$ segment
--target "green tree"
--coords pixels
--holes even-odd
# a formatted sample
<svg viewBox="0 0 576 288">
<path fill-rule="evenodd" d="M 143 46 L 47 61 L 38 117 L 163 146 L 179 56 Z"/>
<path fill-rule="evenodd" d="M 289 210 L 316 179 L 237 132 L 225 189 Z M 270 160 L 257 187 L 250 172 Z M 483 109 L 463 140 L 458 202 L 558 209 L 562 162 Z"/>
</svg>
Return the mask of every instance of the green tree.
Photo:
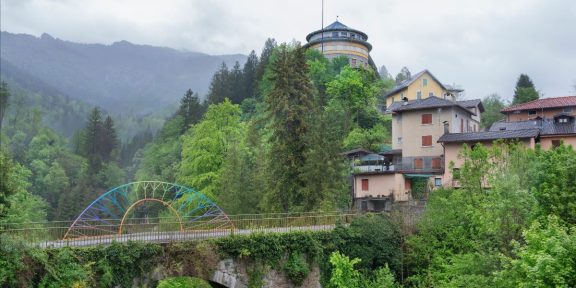
<svg viewBox="0 0 576 288">
<path fill-rule="evenodd" d="M 0 81 L 0 146 L 2 142 L 2 126 L 3 120 L 7 110 L 9 98 L 10 98 L 10 91 L 6 82 L 2 81 Z"/>
<path fill-rule="evenodd" d="M 333 266 L 329 283 L 329 288 L 357 288 L 361 287 L 361 274 L 353 267 L 357 264 L 362 261 L 357 258 L 351 260 L 346 256 L 341 254 L 337 251 L 331 254 L 329 260 L 332 265 Z"/>
<path fill-rule="evenodd" d="M 485 109 L 484 113 L 482 113 L 481 123 L 481 127 L 485 129 L 489 129 L 492 124 L 503 119 L 504 119 L 504 115 L 500 111 L 505 108 L 505 104 L 498 94 L 492 94 L 482 99 L 482 103 Z"/>
<path fill-rule="evenodd" d="M 213 75 L 210 85 L 207 100 L 209 104 L 217 104 L 223 101 L 227 98 L 231 97 L 232 92 L 231 89 L 231 79 L 230 72 L 226 64 L 223 62 L 220 67 L 218 71 Z"/>
<path fill-rule="evenodd" d="M 273 62 L 271 58 L 275 50 L 278 46 L 274 38 L 268 38 L 265 43 L 260 55 L 258 66 L 257 65 L 255 76 L 257 83 L 254 87 L 259 87 L 259 82 L 265 79 L 265 75 L 267 68 L 268 70 L 269 63 Z M 263 94 L 257 90 L 258 98 L 260 99 Z"/>
<path fill-rule="evenodd" d="M 242 99 L 251 98 L 255 98 L 255 94 L 257 82 L 257 70 L 259 65 L 259 61 L 257 56 L 254 50 L 252 50 L 247 59 L 243 67 L 242 73 L 243 75 L 244 88 L 243 95 Z"/>
<path fill-rule="evenodd" d="M 193 92 L 191 89 L 188 89 L 185 94 L 180 101 L 180 106 L 177 113 L 179 115 L 184 119 L 182 135 L 190 126 L 199 122 L 202 117 L 205 110 L 204 106 L 200 102 L 198 94 Z"/>
<path fill-rule="evenodd" d="M 388 130 L 381 124 L 378 124 L 370 129 L 364 129 L 359 127 L 355 127 L 348 135 L 344 141 L 344 147 L 348 150 L 359 148 L 364 148 L 373 151 L 379 151 L 381 144 L 386 143 L 390 143 L 391 136 Z"/>
<path fill-rule="evenodd" d="M 336 106 L 344 112 L 344 129 L 345 133 L 349 132 L 352 125 L 352 119 L 358 125 L 363 116 L 373 111 L 376 111 L 376 100 L 381 87 L 381 83 L 379 78 L 375 76 L 374 72 L 370 70 L 358 69 L 352 68 L 348 66 L 343 69 L 336 79 L 327 84 L 327 93 L 331 95 L 330 105 Z"/>
<path fill-rule="evenodd" d="M 499 287 L 576 287 L 576 229 L 573 225 L 571 228 L 562 225 L 562 221 L 557 216 L 550 216 L 540 221 L 536 221 L 523 233 L 524 243 L 516 242 L 515 257 L 508 257 L 503 270 L 497 275 Z"/>
<path fill-rule="evenodd" d="M 292 47 L 282 45 L 279 49 L 277 58 L 272 65 L 273 74 L 271 79 L 273 86 L 269 94 L 265 95 L 267 108 L 266 112 L 269 120 L 272 133 L 270 140 L 270 161 L 273 178 L 271 182 L 273 186 L 266 196 L 269 204 L 279 201 L 279 208 L 285 212 L 297 209 L 301 209 L 306 200 L 303 198 L 302 191 L 304 184 L 300 174 L 305 162 L 306 143 L 304 139 L 310 128 L 310 115 L 313 111 L 313 88 L 308 73 L 304 51 L 300 46 Z"/>
<path fill-rule="evenodd" d="M 539 93 L 537 92 L 533 83 L 529 76 L 525 74 L 521 74 L 518 79 L 514 93 L 514 96 L 512 104 L 520 104 L 528 102 L 539 99 Z"/>
<path fill-rule="evenodd" d="M 220 185 L 225 158 L 228 154 L 230 147 L 242 139 L 245 127 L 240 121 L 241 111 L 239 106 L 233 104 L 227 99 L 223 102 L 216 105 L 210 105 L 202 121 L 192 127 L 183 137 L 182 152 L 182 159 L 177 178 L 179 183 L 193 187 L 214 200 L 221 194 Z"/>
<path fill-rule="evenodd" d="M 116 150 L 119 145 L 120 141 L 118 139 L 115 127 L 114 122 L 110 116 L 107 116 L 102 126 L 101 134 L 100 139 L 100 148 L 99 148 L 101 155 L 102 159 L 107 162 L 117 159 L 117 150 Z"/>
<path fill-rule="evenodd" d="M 239 61 L 236 61 L 234 66 L 230 73 L 230 93 L 229 97 L 231 102 L 234 104 L 239 104 L 246 98 L 245 91 L 245 87 L 243 71 L 240 67 Z"/>
<path fill-rule="evenodd" d="M 535 183 L 532 185 L 532 193 L 536 198 L 541 208 L 544 215 L 557 215 L 560 219 L 576 226 L 576 151 L 570 146 L 562 145 L 556 148 L 548 150 L 536 149 L 536 164 L 534 176 Z"/>
<path fill-rule="evenodd" d="M 395 79 L 395 81 L 397 85 L 401 83 L 406 80 L 411 79 L 411 73 L 408 68 L 404 66 L 401 70 L 397 75 Z"/>
</svg>

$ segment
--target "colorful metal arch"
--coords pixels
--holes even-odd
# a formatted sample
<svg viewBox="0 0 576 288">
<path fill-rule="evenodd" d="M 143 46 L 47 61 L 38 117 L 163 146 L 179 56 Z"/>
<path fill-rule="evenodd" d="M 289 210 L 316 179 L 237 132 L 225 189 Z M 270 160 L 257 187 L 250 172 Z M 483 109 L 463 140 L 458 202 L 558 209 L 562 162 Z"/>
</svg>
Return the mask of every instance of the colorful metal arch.
<svg viewBox="0 0 576 288">
<path fill-rule="evenodd" d="M 233 229 L 234 225 L 220 207 L 203 194 L 191 188 L 172 183 L 157 181 L 141 181 L 125 184 L 110 190 L 100 196 L 89 205 L 74 221 L 65 234 L 64 239 L 76 239 L 74 238 L 126 234 L 133 230 L 137 232 L 143 228 L 167 231 L 203 230 L 214 229 Z M 170 212 L 165 215 L 157 215 L 164 212 L 157 209 L 153 211 L 144 211 L 146 217 L 132 219 L 128 217 L 137 207 L 146 202 L 155 202 L 160 203 Z M 156 214 L 149 218 L 147 214 L 149 212 Z M 131 226 L 135 229 L 126 229 Z"/>
</svg>

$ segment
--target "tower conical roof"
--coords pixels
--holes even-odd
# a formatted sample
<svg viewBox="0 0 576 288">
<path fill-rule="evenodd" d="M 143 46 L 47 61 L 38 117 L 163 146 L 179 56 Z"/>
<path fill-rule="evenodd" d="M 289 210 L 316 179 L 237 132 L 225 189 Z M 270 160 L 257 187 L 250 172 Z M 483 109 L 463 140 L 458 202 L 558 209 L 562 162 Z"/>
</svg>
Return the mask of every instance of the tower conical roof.
<svg viewBox="0 0 576 288">
<path fill-rule="evenodd" d="M 337 20 L 336 21 L 329 25 L 324 28 L 325 29 L 348 29 L 349 27 L 343 24 Z"/>
</svg>

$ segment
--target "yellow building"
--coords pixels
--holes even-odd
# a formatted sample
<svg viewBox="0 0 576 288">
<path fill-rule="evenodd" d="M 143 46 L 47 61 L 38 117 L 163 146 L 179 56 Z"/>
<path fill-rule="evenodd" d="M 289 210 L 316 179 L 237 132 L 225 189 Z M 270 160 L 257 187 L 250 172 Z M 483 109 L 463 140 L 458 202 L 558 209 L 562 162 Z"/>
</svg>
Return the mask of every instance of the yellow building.
<svg viewBox="0 0 576 288">
<path fill-rule="evenodd" d="M 452 100 L 460 94 L 464 90 L 455 88 L 451 86 L 442 84 L 434 75 L 427 70 L 423 70 L 415 75 L 399 84 L 385 95 L 386 103 L 386 107 L 390 107 L 393 103 L 402 101 L 405 97 L 408 100 L 416 100 L 425 99 L 431 96 Z"/>
</svg>

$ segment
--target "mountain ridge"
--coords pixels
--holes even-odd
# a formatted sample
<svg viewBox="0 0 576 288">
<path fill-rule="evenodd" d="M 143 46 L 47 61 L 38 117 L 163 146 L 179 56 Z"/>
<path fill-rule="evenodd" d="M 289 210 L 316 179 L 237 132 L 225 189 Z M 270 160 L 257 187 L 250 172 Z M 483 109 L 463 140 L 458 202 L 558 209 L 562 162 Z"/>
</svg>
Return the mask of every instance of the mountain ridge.
<svg viewBox="0 0 576 288">
<path fill-rule="evenodd" d="M 3 76 L 14 78 L 11 71 L 16 71 L 20 74 L 29 74 L 28 79 L 37 79 L 53 87 L 63 94 L 115 112 L 129 111 L 136 114 L 144 114 L 152 112 L 159 108 L 176 103 L 188 88 L 202 95 L 207 93 L 212 75 L 223 62 L 231 68 L 236 60 L 243 64 L 247 56 L 241 54 L 219 55 L 210 55 L 200 52 L 178 50 L 173 48 L 131 43 L 125 40 L 117 41 L 111 44 L 81 43 L 58 39 L 46 33 L 38 37 L 27 34 L 18 34 L 2 31 L 0 35 L 0 67 L 12 66 L 18 69 L 2 69 Z"/>
</svg>

